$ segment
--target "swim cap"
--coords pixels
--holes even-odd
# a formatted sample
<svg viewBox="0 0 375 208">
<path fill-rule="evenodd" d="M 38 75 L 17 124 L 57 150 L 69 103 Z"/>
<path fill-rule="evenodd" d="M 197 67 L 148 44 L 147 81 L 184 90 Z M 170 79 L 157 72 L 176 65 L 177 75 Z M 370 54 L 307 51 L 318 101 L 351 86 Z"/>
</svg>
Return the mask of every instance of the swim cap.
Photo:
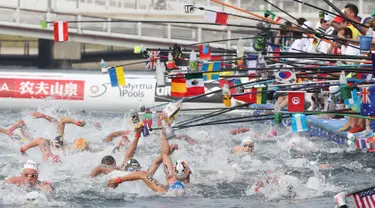
<svg viewBox="0 0 375 208">
<path fill-rule="evenodd" d="M 139 163 L 136 159 L 130 159 L 127 163 L 126 167 L 124 168 L 127 170 L 130 168 L 135 168 L 136 170 L 140 170 L 141 168 L 140 164 Z"/>
<path fill-rule="evenodd" d="M 169 190 L 180 189 L 184 189 L 184 185 L 181 181 L 177 180 L 169 187 Z"/>
<path fill-rule="evenodd" d="M 245 139 L 241 142 L 241 146 L 244 146 L 245 142 L 250 142 L 248 143 L 254 144 L 253 140 L 251 139 Z"/>
<path fill-rule="evenodd" d="M 116 161 L 115 160 L 111 155 L 106 155 L 108 156 L 104 156 L 102 159 L 101 164 L 106 165 L 111 165 L 115 164 Z"/>
<path fill-rule="evenodd" d="M 74 147 L 77 149 L 83 150 L 88 149 L 88 143 L 84 140 L 86 139 L 81 138 L 77 138 L 79 139 L 76 139 L 74 143 Z"/>
<path fill-rule="evenodd" d="M 37 165 L 33 160 L 29 160 L 24 164 L 23 169 L 23 170 L 26 169 L 32 169 L 38 171 Z"/>
<path fill-rule="evenodd" d="M 64 144 L 64 138 L 62 136 L 58 136 L 53 140 L 50 142 L 56 144 L 60 145 L 61 148 Z"/>
<path fill-rule="evenodd" d="M 190 169 L 185 161 L 181 160 L 177 160 L 175 164 L 175 176 L 180 180 L 184 180 L 188 177 L 191 172 Z"/>
<path fill-rule="evenodd" d="M 275 129 L 271 129 L 267 134 L 267 136 L 277 136 L 277 131 Z"/>
</svg>

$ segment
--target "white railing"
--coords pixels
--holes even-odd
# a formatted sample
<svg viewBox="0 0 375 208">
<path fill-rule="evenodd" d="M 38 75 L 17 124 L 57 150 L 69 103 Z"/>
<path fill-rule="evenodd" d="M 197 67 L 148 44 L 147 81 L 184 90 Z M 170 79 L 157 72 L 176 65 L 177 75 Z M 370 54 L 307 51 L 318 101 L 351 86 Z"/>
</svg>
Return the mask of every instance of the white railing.
<svg viewBox="0 0 375 208">
<path fill-rule="evenodd" d="M 211 26 L 192 24 L 179 24 L 143 23 L 141 20 L 132 22 L 125 22 L 117 23 L 113 22 L 69 23 L 69 40 L 78 42 L 122 46 L 133 46 L 137 43 L 145 42 L 155 46 L 169 45 L 173 43 L 186 44 L 231 38 L 242 37 L 248 37 L 250 33 L 254 33 L 254 31 L 247 29 L 242 29 L 237 32 L 230 31 L 239 28 L 222 26 Z M 52 26 L 46 29 L 42 29 L 39 23 L 42 16 L 46 17 L 47 21 L 63 20 L 68 21 L 80 20 L 85 21 L 108 21 L 112 19 L 56 12 L 45 12 L 37 10 L 7 7 L 0 7 L 0 27 L 3 26 L 0 32 L 13 35 L 20 35 L 40 38 L 53 39 Z M 229 43 L 224 43 L 218 44 L 213 44 L 213 46 L 224 48 L 231 48 L 236 42 Z M 250 47 L 250 40 L 244 44 Z"/>
</svg>

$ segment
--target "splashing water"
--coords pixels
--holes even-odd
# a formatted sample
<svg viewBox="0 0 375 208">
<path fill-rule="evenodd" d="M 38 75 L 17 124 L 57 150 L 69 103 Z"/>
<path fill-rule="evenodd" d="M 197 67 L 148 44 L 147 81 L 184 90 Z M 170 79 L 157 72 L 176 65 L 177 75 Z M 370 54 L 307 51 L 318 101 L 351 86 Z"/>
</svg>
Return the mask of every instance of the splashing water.
<svg viewBox="0 0 375 208">
<path fill-rule="evenodd" d="M 353 179 L 348 178 L 357 175 L 367 174 L 373 170 L 369 158 L 337 146 L 330 146 L 324 141 L 293 135 L 286 129 L 273 126 L 271 122 L 263 123 L 249 123 L 234 125 L 218 125 L 197 127 L 176 131 L 176 133 L 189 135 L 199 143 L 191 146 L 185 141 L 171 140 L 170 143 L 179 145 L 179 149 L 171 156 L 174 161 L 181 159 L 187 161 L 192 170 L 191 184 L 186 185 L 184 196 L 175 197 L 156 194 L 140 181 L 122 183 L 116 190 L 105 187 L 110 175 L 93 179 L 88 177 L 93 168 L 99 164 L 102 157 L 109 154 L 113 155 L 119 165 L 124 159 L 124 150 L 112 154 L 115 141 L 108 145 L 102 141 L 112 132 L 130 128 L 124 120 L 124 115 L 76 113 L 53 108 L 38 110 L 53 117 L 70 116 L 78 120 L 86 120 L 88 124 L 83 128 L 70 125 L 66 127 L 65 141 L 71 145 L 76 138 L 85 138 L 94 152 L 83 152 L 65 155 L 60 165 L 40 164 L 40 180 L 53 182 L 55 193 L 40 196 L 33 202 L 26 201 L 26 190 L 12 185 L 3 185 L 0 190 L 0 204 L 11 206 L 33 203 L 39 206 L 90 206 L 95 207 L 118 206 L 143 206 L 164 207 L 172 204 L 176 207 L 194 206 L 247 207 L 251 206 L 258 207 L 289 207 L 298 204 L 308 207 L 333 207 L 332 195 L 348 187 L 352 187 Z M 15 176 L 21 174 L 21 166 L 29 158 L 41 164 L 41 153 L 37 147 L 27 151 L 28 157 L 19 155 L 20 142 L 12 140 L 5 135 L 0 135 L 0 179 L 3 180 L 10 176 Z M 7 111 L 1 113 L 0 127 L 7 127 L 19 119 L 23 119 L 31 131 L 34 138 L 42 137 L 53 139 L 56 135 L 56 127 L 43 119 L 33 119 L 26 111 L 17 113 Z M 160 152 L 160 141 L 159 132 L 153 130 L 149 137 L 141 138 L 135 156 L 145 171 L 151 166 L 152 162 Z M 254 157 L 245 153 L 234 155 L 230 151 L 233 146 L 239 145 L 242 139 L 256 133 L 265 135 L 272 128 L 276 128 L 279 136 L 272 138 L 262 137 L 255 140 Z M 251 128 L 252 132 L 233 136 L 228 131 L 239 126 Z M 160 183 L 166 184 L 165 177 L 161 167 L 154 176 Z M 264 181 L 265 185 L 256 193 L 252 190 L 258 181 Z M 323 169 L 318 165 L 322 163 L 335 164 L 331 169 Z M 96 129 L 91 123 L 98 122 L 103 126 L 101 130 Z M 181 121 L 192 116 L 181 114 L 177 120 Z M 363 178 L 357 184 L 366 184 L 366 177 Z M 229 116 L 219 116 L 220 120 Z"/>
</svg>

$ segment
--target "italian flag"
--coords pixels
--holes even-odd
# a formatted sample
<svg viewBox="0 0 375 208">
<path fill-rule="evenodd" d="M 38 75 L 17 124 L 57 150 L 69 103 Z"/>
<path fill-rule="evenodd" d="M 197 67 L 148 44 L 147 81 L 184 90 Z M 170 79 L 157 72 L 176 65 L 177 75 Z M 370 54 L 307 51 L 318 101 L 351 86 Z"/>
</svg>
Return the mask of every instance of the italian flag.
<svg viewBox="0 0 375 208">
<path fill-rule="evenodd" d="M 276 16 L 276 14 L 269 10 L 265 10 L 265 15 L 263 15 L 267 18 L 271 17 L 269 18 L 273 20 L 275 20 L 273 21 L 279 22 L 281 21 L 281 17 L 280 16 Z"/>
<path fill-rule="evenodd" d="M 54 24 L 54 41 L 56 42 L 67 41 L 68 39 L 68 22 L 59 21 L 55 21 Z"/>
<path fill-rule="evenodd" d="M 185 75 L 186 81 L 186 89 L 187 91 L 186 96 L 194 96 L 198 95 L 203 94 L 205 93 L 204 82 L 202 73 L 195 73 L 193 74 L 187 74 Z"/>
<path fill-rule="evenodd" d="M 221 12 L 207 11 L 206 9 L 205 14 L 205 19 L 210 22 L 219 24 L 223 25 L 227 25 L 228 14 L 226 13 Z"/>
</svg>

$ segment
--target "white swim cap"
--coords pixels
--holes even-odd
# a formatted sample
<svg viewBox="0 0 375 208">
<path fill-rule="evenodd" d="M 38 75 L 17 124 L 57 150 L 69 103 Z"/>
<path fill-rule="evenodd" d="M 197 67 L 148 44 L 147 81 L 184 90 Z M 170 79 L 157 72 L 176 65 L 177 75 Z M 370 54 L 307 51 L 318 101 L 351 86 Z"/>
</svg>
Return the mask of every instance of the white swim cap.
<svg viewBox="0 0 375 208">
<path fill-rule="evenodd" d="M 181 180 L 185 180 L 189 175 L 191 173 L 190 169 L 185 161 L 181 160 L 177 160 L 175 164 L 175 175 L 177 178 L 177 179 Z"/>
<path fill-rule="evenodd" d="M 245 139 L 241 142 L 241 146 L 244 146 L 245 142 L 250 142 L 248 143 L 254 144 L 253 140 L 251 139 Z"/>
<path fill-rule="evenodd" d="M 28 160 L 27 163 L 24 164 L 23 169 L 23 170 L 26 169 L 32 169 L 38 171 L 37 165 L 34 161 L 30 160 Z"/>
</svg>

